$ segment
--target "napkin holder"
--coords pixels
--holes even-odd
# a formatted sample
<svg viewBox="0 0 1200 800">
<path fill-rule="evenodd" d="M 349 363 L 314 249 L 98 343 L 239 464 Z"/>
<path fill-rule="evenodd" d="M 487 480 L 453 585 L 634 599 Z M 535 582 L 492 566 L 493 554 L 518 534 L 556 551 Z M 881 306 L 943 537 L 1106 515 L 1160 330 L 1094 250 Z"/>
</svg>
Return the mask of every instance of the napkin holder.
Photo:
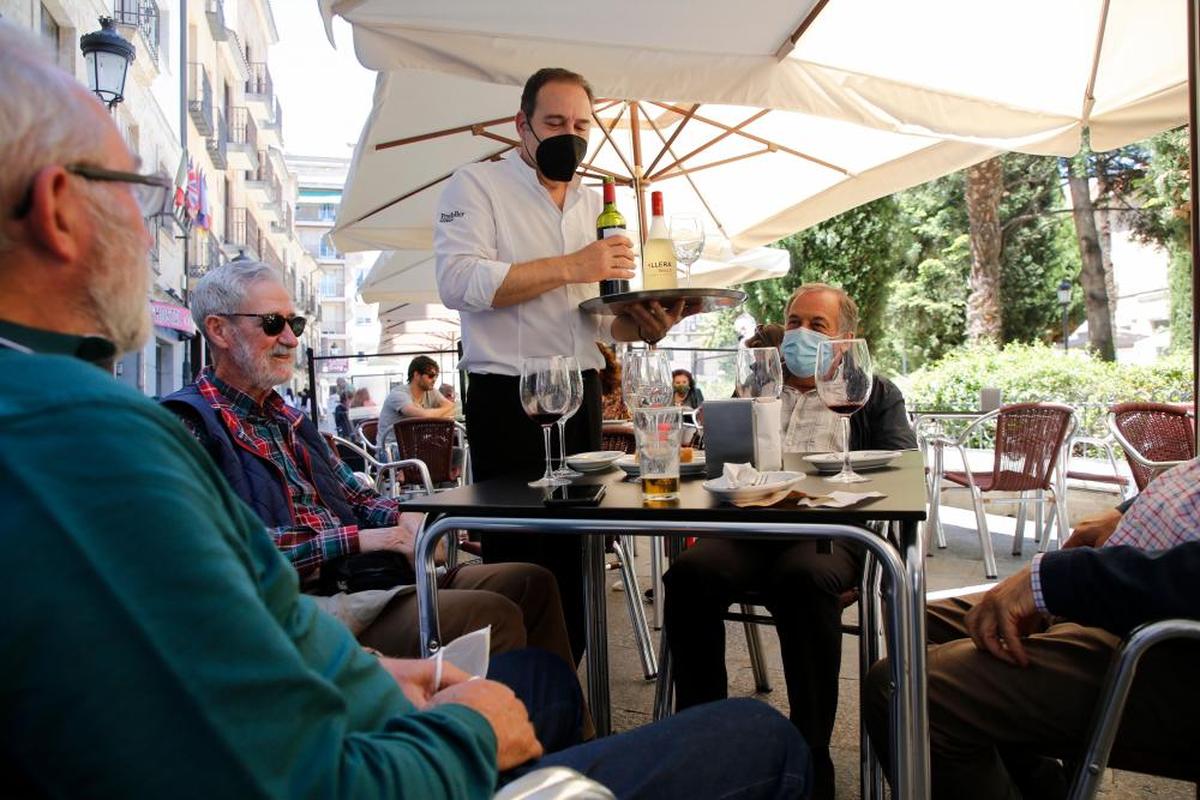
<svg viewBox="0 0 1200 800">
<path fill-rule="evenodd" d="M 725 463 L 751 463 L 761 471 L 780 470 L 782 465 L 780 409 L 782 404 L 777 400 L 761 402 L 750 399 L 729 399 L 725 400 L 706 400 L 703 405 L 705 442 L 706 474 L 709 479 L 721 477 Z"/>
<path fill-rule="evenodd" d="M 746 399 L 728 399 L 724 400 L 705 400 L 703 404 L 704 419 L 706 474 L 709 479 L 721 477 L 725 463 L 753 463 L 754 447 L 754 417 L 752 407 L 753 401 Z"/>
</svg>

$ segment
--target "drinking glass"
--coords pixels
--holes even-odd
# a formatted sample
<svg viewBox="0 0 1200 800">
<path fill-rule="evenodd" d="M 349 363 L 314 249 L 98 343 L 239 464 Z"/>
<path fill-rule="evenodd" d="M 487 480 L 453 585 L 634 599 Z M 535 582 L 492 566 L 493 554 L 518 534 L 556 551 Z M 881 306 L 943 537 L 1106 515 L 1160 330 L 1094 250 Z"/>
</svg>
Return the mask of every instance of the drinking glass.
<svg viewBox="0 0 1200 800">
<path fill-rule="evenodd" d="M 567 479 L 555 477 L 552 472 L 550 427 L 565 413 L 571 402 L 571 384 L 565 358 L 561 356 L 523 358 L 520 382 L 520 400 L 525 413 L 534 421 L 542 426 L 543 432 L 546 463 L 543 477 L 527 484 L 531 487 L 559 486 L 569 483 Z"/>
<path fill-rule="evenodd" d="M 633 412 L 634 424 L 638 442 L 637 451 L 643 501 L 672 501 L 678 499 L 680 474 L 681 408 L 673 406 L 640 408 Z"/>
<path fill-rule="evenodd" d="M 783 380 L 782 365 L 778 349 L 772 347 L 756 348 L 744 348 L 737 350 L 735 396 L 747 398 L 777 398 L 781 395 Z"/>
<path fill-rule="evenodd" d="M 656 350 L 631 350 L 622 359 L 622 389 L 627 407 L 631 413 L 638 408 L 664 406 L 669 404 L 673 393 L 671 370 L 667 354 Z"/>
<path fill-rule="evenodd" d="M 866 340 L 852 338 L 823 341 L 818 344 L 815 375 L 817 392 L 823 403 L 840 417 L 843 437 L 843 468 L 837 475 L 825 479 L 830 482 L 853 483 L 867 480 L 853 471 L 850 464 L 850 416 L 864 405 L 870 396 L 873 380 L 872 360 Z"/>
<path fill-rule="evenodd" d="M 565 361 L 570 383 L 571 401 L 563 415 L 557 420 L 560 446 L 560 466 L 552 472 L 553 476 L 560 478 L 566 478 L 579 477 L 582 473 L 570 468 L 566 463 L 565 430 L 566 421 L 578 411 L 583 401 L 583 390 L 581 373 L 577 359 L 573 357 L 565 357 Z"/>
<path fill-rule="evenodd" d="M 686 287 L 690 288 L 691 267 L 700 258 L 705 242 L 705 232 L 700 218 L 692 214 L 677 214 L 671 216 L 669 232 L 675 252 L 677 261 L 684 271 Z"/>
</svg>

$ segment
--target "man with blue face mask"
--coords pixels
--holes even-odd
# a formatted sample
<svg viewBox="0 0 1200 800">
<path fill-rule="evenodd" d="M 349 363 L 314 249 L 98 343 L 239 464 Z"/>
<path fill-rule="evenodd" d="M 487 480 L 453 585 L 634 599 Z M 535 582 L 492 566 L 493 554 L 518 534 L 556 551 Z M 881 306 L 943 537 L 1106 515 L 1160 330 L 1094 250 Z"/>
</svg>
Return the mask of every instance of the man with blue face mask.
<svg viewBox="0 0 1200 800">
<path fill-rule="evenodd" d="M 514 121 L 518 139 L 511 148 L 498 147 L 499 160 L 468 164 L 455 172 L 442 193 L 434 220 L 434 244 L 439 292 L 443 304 L 460 312 L 464 355 L 458 367 L 469 374 L 464 404 L 475 481 L 514 475 L 539 478 L 545 465 L 540 428 L 525 415 L 519 400 L 519 378 L 525 357 L 574 355 L 582 372 L 585 400 L 566 425 L 566 451 L 572 453 L 600 449 L 602 412 L 599 373 L 605 364 L 594 342 L 657 340 L 681 318 L 683 303 L 668 309 L 655 302 L 615 317 L 581 313 L 578 304 L 597 295 L 601 280 L 629 280 L 634 274 L 632 242 L 624 236 L 596 239 L 596 221 L 602 207 L 600 194 L 582 186 L 577 170 L 582 163 L 593 121 L 592 90 L 582 76 L 563 68 L 541 69 L 527 80 Z M 583 599 L 579 535 L 484 535 L 483 554 L 486 562 L 527 561 L 545 566 L 557 575 L 574 656 L 578 662 L 584 648 Z"/>
<path fill-rule="evenodd" d="M 676 708 L 685 708 L 728 696 L 724 652 L 724 612 L 748 592 L 761 593 L 775 620 L 785 672 L 791 719 L 811 746 L 814 768 L 814 798 L 834 797 L 834 773 L 829 747 L 837 706 L 841 650 L 843 594 L 857 586 L 862 569 L 864 550 L 856 544 L 834 539 L 828 552 L 821 552 L 816 541 L 780 542 L 705 539 L 685 551 L 666 574 L 665 629 L 675 661 Z M 780 346 L 787 372 L 782 400 L 783 449 L 787 452 L 839 452 L 842 444 L 838 417 L 826 408 L 815 392 L 815 361 L 818 342 L 828 339 L 853 337 L 858 325 L 858 309 L 852 298 L 840 288 L 815 283 L 799 286 L 789 302 L 784 336 Z M 851 418 L 851 449 L 915 449 L 916 439 L 907 421 L 902 394 L 890 381 L 878 376 L 867 404 Z"/>
</svg>

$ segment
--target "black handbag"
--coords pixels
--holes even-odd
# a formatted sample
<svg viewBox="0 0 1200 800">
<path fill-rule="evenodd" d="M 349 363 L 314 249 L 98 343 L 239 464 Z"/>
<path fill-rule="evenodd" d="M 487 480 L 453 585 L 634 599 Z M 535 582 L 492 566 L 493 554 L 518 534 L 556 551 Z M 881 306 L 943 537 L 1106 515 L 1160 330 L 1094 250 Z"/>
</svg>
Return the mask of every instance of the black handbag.
<svg viewBox="0 0 1200 800">
<path fill-rule="evenodd" d="M 398 586 L 416 584 L 415 571 L 405 555 L 391 551 L 374 551 L 346 556 L 335 559 L 322 566 L 318 586 L 318 594 L 331 595 L 340 592 L 351 593 L 368 590 L 385 590 Z"/>
</svg>

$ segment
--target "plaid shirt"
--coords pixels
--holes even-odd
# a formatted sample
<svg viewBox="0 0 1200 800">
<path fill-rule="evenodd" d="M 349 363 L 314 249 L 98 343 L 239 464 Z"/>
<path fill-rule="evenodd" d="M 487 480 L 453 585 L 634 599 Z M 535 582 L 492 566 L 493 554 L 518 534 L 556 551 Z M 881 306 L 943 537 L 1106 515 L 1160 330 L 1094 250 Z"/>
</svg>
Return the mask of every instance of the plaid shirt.
<svg viewBox="0 0 1200 800">
<path fill-rule="evenodd" d="M 398 503 L 360 485 L 350 468 L 328 449 L 317 455 L 329 459 L 346 501 L 353 509 L 359 525 L 344 525 L 341 519 L 321 501 L 311 476 L 310 455 L 300 443 L 296 431 L 304 417 L 302 413 L 288 406 L 276 392 L 270 391 L 261 406 L 251 397 L 218 378 L 210 368 L 206 368 L 196 382 L 201 395 L 218 411 L 235 444 L 274 464 L 285 481 L 294 525 L 268 529 L 276 545 L 295 567 L 304 585 L 316 582 L 322 563 L 338 557 L 359 552 L 358 528 L 388 527 L 398 523 Z"/>
<path fill-rule="evenodd" d="M 1126 511 L 1116 529 L 1103 546 L 1131 546 L 1148 551 L 1163 551 L 1200 538 L 1200 459 L 1194 459 L 1169 470 L 1153 480 Z M 1045 611 L 1040 574 L 1041 554 L 1037 554 L 1031 566 L 1031 578 L 1037 609 Z"/>
</svg>

